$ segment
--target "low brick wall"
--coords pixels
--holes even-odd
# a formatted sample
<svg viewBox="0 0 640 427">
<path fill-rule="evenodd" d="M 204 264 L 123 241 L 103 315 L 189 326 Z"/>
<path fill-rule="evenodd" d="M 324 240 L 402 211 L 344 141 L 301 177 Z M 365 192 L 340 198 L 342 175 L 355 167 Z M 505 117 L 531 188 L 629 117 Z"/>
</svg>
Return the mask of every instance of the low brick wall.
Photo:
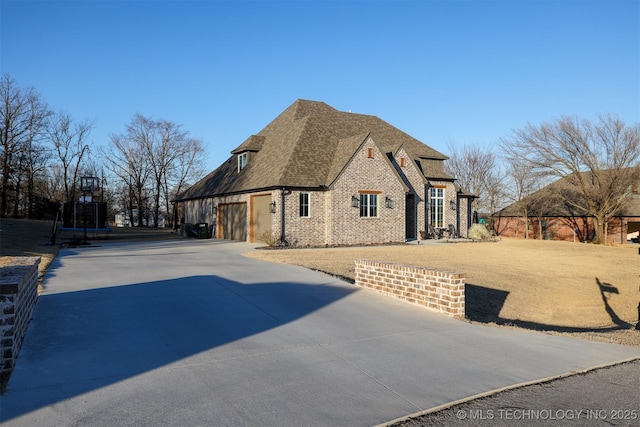
<svg viewBox="0 0 640 427">
<path fill-rule="evenodd" d="M 8 265 L 0 267 L 0 375 L 12 370 L 26 332 L 37 298 L 38 274 L 39 257 L 10 257 Z"/>
<path fill-rule="evenodd" d="M 355 260 L 355 284 L 408 302 L 418 304 L 456 318 L 465 318 L 465 274 L 432 269 L 424 267 L 390 263 L 368 260 Z"/>
</svg>

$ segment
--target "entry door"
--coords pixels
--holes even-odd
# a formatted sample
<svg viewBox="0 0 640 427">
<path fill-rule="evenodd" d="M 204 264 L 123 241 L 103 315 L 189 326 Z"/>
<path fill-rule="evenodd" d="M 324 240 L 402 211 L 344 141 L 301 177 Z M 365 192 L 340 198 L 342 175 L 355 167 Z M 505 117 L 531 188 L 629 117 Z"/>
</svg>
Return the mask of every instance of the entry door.
<svg viewBox="0 0 640 427">
<path fill-rule="evenodd" d="M 405 218 L 406 222 L 405 227 L 405 239 L 415 239 L 417 235 L 417 212 L 415 200 L 415 195 L 410 193 L 406 193 L 405 212 Z"/>
</svg>

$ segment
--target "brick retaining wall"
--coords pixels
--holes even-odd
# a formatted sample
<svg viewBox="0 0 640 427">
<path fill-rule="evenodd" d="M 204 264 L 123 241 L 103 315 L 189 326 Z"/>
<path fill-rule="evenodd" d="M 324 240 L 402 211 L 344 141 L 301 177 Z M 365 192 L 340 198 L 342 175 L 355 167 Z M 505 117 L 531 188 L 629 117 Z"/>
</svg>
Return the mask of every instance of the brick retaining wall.
<svg viewBox="0 0 640 427">
<path fill-rule="evenodd" d="M 12 370 L 26 332 L 37 298 L 38 274 L 38 266 L 41 257 L 10 257 L 9 264 L 0 268 L 0 375 Z"/>
<path fill-rule="evenodd" d="M 418 304 L 456 318 L 465 318 L 465 274 L 433 269 L 425 267 L 397 264 L 368 260 L 355 260 L 355 284 L 408 302 Z"/>
</svg>

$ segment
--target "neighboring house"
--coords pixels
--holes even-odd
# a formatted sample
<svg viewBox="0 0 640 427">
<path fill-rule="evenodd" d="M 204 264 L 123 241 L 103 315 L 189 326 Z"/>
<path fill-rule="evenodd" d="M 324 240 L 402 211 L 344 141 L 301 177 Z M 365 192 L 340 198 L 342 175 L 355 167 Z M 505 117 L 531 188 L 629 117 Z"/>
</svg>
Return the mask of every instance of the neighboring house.
<svg viewBox="0 0 640 427">
<path fill-rule="evenodd" d="M 232 156 L 219 167 L 174 200 L 183 214 L 184 223 L 208 223 L 215 237 L 253 242 L 270 239 L 301 246 L 342 245 L 400 242 L 420 237 L 419 231 L 427 229 L 427 223 L 439 228 L 446 228 L 451 224 L 465 236 L 472 221 L 471 202 L 474 196 L 466 193 L 455 184 L 455 179 L 444 172 L 443 163 L 447 157 L 378 118 L 373 116 L 338 111 L 323 102 L 297 100 L 256 135 L 252 136 L 231 152 Z"/>
<path fill-rule="evenodd" d="M 494 230 L 499 236 L 525 238 L 525 225 L 528 229 L 528 237 L 536 239 L 563 240 L 581 242 L 590 242 L 595 238 L 594 219 L 577 208 L 566 202 L 566 200 L 578 200 L 582 197 L 577 189 L 573 188 L 567 178 L 562 178 L 494 214 Z M 640 227 L 640 181 L 631 186 L 624 205 L 608 223 L 607 232 L 607 243 L 625 243 L 629 240 L 637 238 Z"/>
</svg>

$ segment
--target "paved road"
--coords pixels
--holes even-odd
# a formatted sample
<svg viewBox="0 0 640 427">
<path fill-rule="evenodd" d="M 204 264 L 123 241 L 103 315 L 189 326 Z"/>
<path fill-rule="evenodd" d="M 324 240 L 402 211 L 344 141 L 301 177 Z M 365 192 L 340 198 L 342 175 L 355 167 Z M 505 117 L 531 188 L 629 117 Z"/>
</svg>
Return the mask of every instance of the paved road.
<svg viewBox="0 0 640 427">
<path fill-rule="evenodd" d="M 397 427 L 436 426 L 461 427 L 486 426 L 511 426 L 516 425 L 561 427 L 566 426 L 640 426 L 640 360 L 630 362 L 596 369 L 562 378 L 505 391 L 481 398 L 448 407 L 430 414 L 391 424 Z"/>
<path fill-rule="evenodd" d="M 467 324 L 357 287 L 328 276 L 297 267 L 266 263 L 240 256 L 253 247 L 247 243 L 195 240 L 137 243 L 111 243 L 62 251 L 47 273 L 42 294 L 6 393 L 0 397 L 0 420 L 8 425 L 330 425 L 371 426 L 490 390 L 640 356 L 640 349 L 529 332 Z"/>
</svg>

